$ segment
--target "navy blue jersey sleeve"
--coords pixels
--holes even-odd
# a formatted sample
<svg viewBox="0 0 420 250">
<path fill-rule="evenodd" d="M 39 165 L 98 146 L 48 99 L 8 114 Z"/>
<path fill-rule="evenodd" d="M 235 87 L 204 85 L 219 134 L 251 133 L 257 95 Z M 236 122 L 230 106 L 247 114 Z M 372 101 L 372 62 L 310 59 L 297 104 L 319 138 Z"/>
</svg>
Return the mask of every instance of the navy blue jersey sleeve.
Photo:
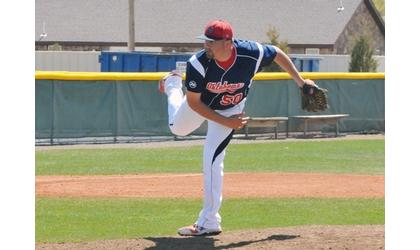
<svg viewBox="0 0 420 250">
<path fill-rule="evenodd" d="M 263 49 L 263 55 L 262 60 L 260 66 L 261 67 L 267 66 L 271 64 L 272 63 L 274 59 L 277 54 L 276 50 L 275 49 L 272 45 L 262 45 Z"/>
<path fill-rule="evenodd" d="M 205 84 L 203 75 L 192 65 L 190 61 L 187 62 L 186 74 L 185 87 L 186 87 L 188 91 L 190 91 L 198 93 L 202 93 L 205 88 Z"/>
</svg>

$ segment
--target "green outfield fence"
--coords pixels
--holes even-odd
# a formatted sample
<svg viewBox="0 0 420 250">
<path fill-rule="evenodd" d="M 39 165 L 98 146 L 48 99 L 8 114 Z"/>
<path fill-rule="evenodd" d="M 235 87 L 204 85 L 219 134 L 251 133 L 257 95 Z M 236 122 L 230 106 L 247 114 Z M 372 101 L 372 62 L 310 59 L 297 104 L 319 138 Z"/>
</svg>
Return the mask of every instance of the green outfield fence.
<svg viewBox="0 0 420 250">
<path fill-rule="evenodd" d="M 35 121 L 36 139 L 37 143 L 74 142 L 81 138 L 94 138 L 93 141 L 101 141 L 101 138 L 109 138 L 116 142 L 118 138 L 133 137 L 158 137 L 171 135 L 167 125 L 167 105 L 166 96 L 161 94 L 157 90 L 157 82 L 166 72 L 148 73 L 110 73 L 54 72 L 37 71 L 35 75 L 35 92 L 36 96 Z M 346 119 L 339 122 L 341 132 L 380 131 L 385 131 L 385 73 L 303 73 L 302 77 L 314 79 L 319 86 L 329 90 L 328 97 L 331 109 L 317 114 L 340 114 L 345 113 L 351 115 Z M 260 73 L 255 76 L 245 110 L 249 116 L 260 117 L 306 115 L 313 114 L 301 110 L 300 99 L 300 93 L 297 87 L 286 73 Z M 296 131 L 300 129 L 301 124 L 289 123 L 289 131 Z M 193 134 L 202 136 L 205 132 L 205 124 Z"/>
</svg>

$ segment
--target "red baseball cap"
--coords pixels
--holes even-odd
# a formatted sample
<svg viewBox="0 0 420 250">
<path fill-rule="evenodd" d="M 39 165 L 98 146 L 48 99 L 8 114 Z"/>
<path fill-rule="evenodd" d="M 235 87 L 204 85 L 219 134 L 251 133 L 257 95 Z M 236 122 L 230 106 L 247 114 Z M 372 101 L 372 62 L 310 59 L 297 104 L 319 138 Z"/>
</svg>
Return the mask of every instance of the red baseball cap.
<svg viewBox="0 0 420 250">
<path fill-rule="evenodd" d="M 222 40 L 231 40 L 233 36 L 233 31 L 231 26 L 227 21 L 221 20 L 217 20 L 209 22 L 206 26 L 204 34 L 197 37 L 197 39 L 205 40 L 209 41 Z"/>
</svg>

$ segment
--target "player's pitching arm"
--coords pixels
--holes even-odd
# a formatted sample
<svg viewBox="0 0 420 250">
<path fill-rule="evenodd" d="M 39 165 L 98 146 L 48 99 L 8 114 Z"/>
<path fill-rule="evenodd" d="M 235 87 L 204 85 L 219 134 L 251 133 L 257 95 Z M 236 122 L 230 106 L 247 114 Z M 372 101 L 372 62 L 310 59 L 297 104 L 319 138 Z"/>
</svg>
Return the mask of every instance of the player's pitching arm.
<svg viewBox="0 0 420 250">
<path fill-rule="evenodd" d="M 291 76 L 299 87 L 302 88 L 305 83 L 311 85 L 315 85 L 315 84 L 312 80 L 308 79 L 303 79 L 299 74 L 299 73 L 293 63 L 287 55 L 279 48 L 275 46 L 274 45 L 275 51 L 276 49 L 277 54 L 274 60 L 278 65 L 291 75 Z"/>
<path fill-rule="evenodd" d="M 202 116 L 208 119 L 233 129 L 240 129 L 246 124 L 250 117 L 244 117 L 243 113 L 228 117 L 223 116 L 211 109 L 201 101 L 200 96 L 201 98 L 201 93 L 197 93 L 189 91 L 187 91 L 187 101 L 190 107 L 196 112 Z"/>
</svg>

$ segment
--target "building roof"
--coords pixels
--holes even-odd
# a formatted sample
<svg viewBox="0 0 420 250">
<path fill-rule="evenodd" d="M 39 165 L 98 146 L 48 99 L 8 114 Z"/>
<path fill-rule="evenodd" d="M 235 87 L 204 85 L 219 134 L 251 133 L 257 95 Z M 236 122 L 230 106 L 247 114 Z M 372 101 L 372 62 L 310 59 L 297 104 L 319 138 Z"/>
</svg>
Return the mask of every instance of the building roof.
<svg viewBox="0 0 420 250">
<path fill-rule="evenodd" d="M 333 44 L 339 36 L 357 8 L 363 0 L 342 0 L 345 9 L 341 12 L 336 11 L 341 1 L 335 0 L 135 0 L 135 43 L 199 43 L 203 42 L 194 38 L 201 34 L 207 22 L 214 19 L 224 19 L 232 24 L 234 31 L 234 37 L 264 42 L 268 40 L 266 33 L 270 26 L 275 27 L 280 33 L 280 40 L 287 40 L 289 44 Z M 35 0 L 35 40 L 38 41 L 44 25 L 47 36 L 41 41 L 68 42 L 90 42 L 123 43 L 128 42 L 128 0 Z"/>
</svg>

